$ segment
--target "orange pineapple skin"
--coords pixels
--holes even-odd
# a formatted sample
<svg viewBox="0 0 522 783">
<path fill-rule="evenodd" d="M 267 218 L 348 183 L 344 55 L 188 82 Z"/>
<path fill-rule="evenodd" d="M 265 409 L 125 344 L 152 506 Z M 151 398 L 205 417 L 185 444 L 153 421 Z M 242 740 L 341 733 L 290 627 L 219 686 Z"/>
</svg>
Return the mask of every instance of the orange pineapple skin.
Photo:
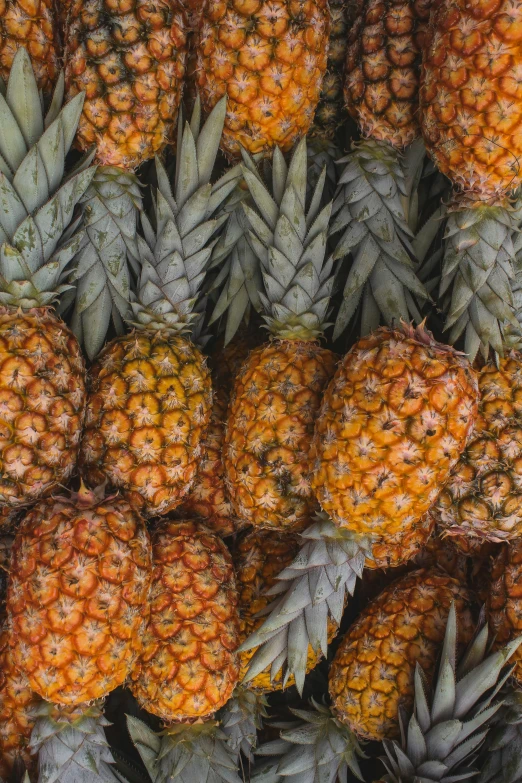
<svg viewBox="0 0 522 783">
<path fill-rule="evenodd" d="M 344 118 L 343 101 L 343 84 L 347 45 L 348 32 L 350 20 L 349 3 L 345 0 L 329 0 L 331 21 L 327 65 L 327 70 L 323 79 L 320 98 L 314 117 L 314 121 L 310 131 L 310 137 L 316 141 L 326 142 L 335 138 L 338 129 Z"/>
<path fill-rule="evenodd" d="M 7 781 L 13 770 L 14 764 L 17 756 L 21 756 L 27 768 L 32 771 L 35 765 L 35 759 L 31 755 L 28 748 L 29 740 L 35 721 L 31 709 L 36 700 L 26 677 L 16 669 L 11 651 L 9 634 L 5 623 L 0 630 L 0 776 Z"/>
<path fill-rule="evenodd" d="M 191 518 L 196 517 L 203 520 L 206 526 L 218 535 L 224 537 L 232 535 L 237 529 L 233 509 L 226 490 L 222 454 L 225 432 L 227 405 L 227 395 L 218 389 L 214 392 L 210 424 L 202 440 L 202 453 L 198 463 L 196 477 L 190 493 L 176 510 L 176 517 L 181 518 Z"/>
<path fill-rule="evenodd" d="M 344 358 L 324 395 L 314 434 L 312 487 L 324 511 L 328 513 L 339 527 L 376 538 L 397 536 L 418 522 L 434 502 L 469 439 L 477 412 L 478 390 L 475 374 L 466 358 L 449 347 L 439 344 L 423 328 L 404 327 L 400 330 L 383 328 L 360 340 Z"/>
<path fill-rule="evenodd" d="M 138 331 L 115 339 L 100 354 L 90 373 L 90 391 L 88 397 L 84 437 L 81 446 L 80 469 L 92 484 L 99 484 L 105 479 L 124 493 L 131 503 L 146 516 L 163 515 L 179 505 L 194 483 L 204 435 L 210 422 L 212 399 L 211 379 L 204 357 L 187 338 L 170 336 L 157 332 Z"/>
<path fill-rule="evenodd" d="M 372 558 L 367 557 L 365 561 L 365 568 L 375 569 L 388 568 L 394 568 L 413 559 L 422 552 L 423 548 L 427 545 L 436 524 L 430 514 L 426 514 L 422 519 L 395 536 L 383 537 L 374 541 L 372 545 Z"/>
<path fill-rule="evenodd" d="M 389 142 L 393 147 L 401 148 L 411 143 L 420 133 L 418 118 L 418 100 L 421 60 L 421 55 L 432 2 L 428 0 L 364 0 L 360 5 L 357 16 L 349 34 L 346 58 L 344 96 L 347 109 L 358 124 L 363 134 L 378 140 Z"/>
<path fill-rule="evenodd" d="M 400 708 L 410 710 L 413 703 L 415 666 L 418 662 L 429 678 L 433 674 L 438 658 L 451 603 L 454 601 L 459 623 L 459 642 L 465 646 L 474 634 L 471 593 L 456 580 L 434 569 L 420 569 L 400 578 L 369 603 L 344 637 L 331 664 L 329 678 L 329 688 L 334 714 L 361 738 L 372 740 L 392 739 L 399 736 L 398 712 Z"/>
<path fill-rule="evenodd" d="M 25 47 L 29 54 L 39 89 L 48 95 L 52 92 L 59 73 L 59 51 L 55 30 L 56 22 L 52 0 L 0 0 L 0 77 L 6 84 L 14 57 L 19 48 Z"/>
<path fill-rule="evenodd" d="M 465 0 L 442 0 L 436 5 L 430 24 L 424 52 L 420 97 L 422 131 L 428 152 L 442 173 L 446 175 L 462 190 L 478 194 L 482 199 L 501 196 L 517 188 L 522 181 L 522 173 L 519 162 L 522 154 L 522 114 L 517 75 L 522 65 L 522 7 L 512 0 L 502 0 L 492 3 L 469 3 Z"/>
<path fill-rule="evenodd" d="M 498 649 L 522 633 L 522 602 L 520 585 L 522 584 L 522 541 L 518 539 L 502 545 L 501 550 L 493 561 L 487 597 L 487 611 L 489 621 L 492 631 L 495 635 L 495 644 Z M 513 675 L 519 684 L 522 684 L 522 653 L 518 649 L 511 658 L 511 663 L 516 663 Z"/>
<path fill-rule="evenodd" d="M 7 607 L 14 665 L 27 677 L 32 690 L 50 702 L 66 705 L 77 705 L 103 697 L 125 681 L 141 650 L 143 635 L 148 616 L 152 569 L 150 540 L 143 521 L 122 498 L 114 497 L 103 500 L 86 491 L 76 496 L 51 498 L 41 502 L 26 516 L 17 532 L 13 546 L 11 574 L 8 590 Z"/>
<path fill-rule="evenodd" d="M 23 312 L 6 307 L 0 309 L 0 505 L 4 507 L 7 516 L 15 509 L 35 502 L 69 480 L 75 468 L 84 418 L 86 395 L 84 362 L 77 339 L 64 323 L 44 307 Z"/>
<path fill-rule="evenodd" d="M 498 364 L 487 364 L 479 373 L 480 404 L 478 417 L 472 438 L 439 498 L 433 512 L 444 535 L 475 539 L 477 547 L 489 541 L 498 543 L 522 536 L 522 482 L 520 475 L 522 468 L 522 354 L 513 351 L 498 360 Z"/>
<path fill-rule="evenodd" d="M 229 700 L 239 676 L 239 662 L 236 650 L 239 644 L 238 601 L 231 556 L 223 542 L 209 530 L 193 521 L 175 522 L 164 520 L 153 534 L 154 569 L 150 620 L 145 634 L 143 653 L 131 675 L 130 689 L 141 706 L 168 723 L 181 721 L 190 722 L 209 717 Z"/>
<path fill-rule="evenodd" d="M 197 82 L 205 111 L 209 111 L 226 92 L 228 97 L 227 113 L 221 147 L 230 159 L 239 158 L 241 145 L 251 153 L 269 153 L 275 145 L 288 152 L 300 137 L 306 134 L 312 122 L 327 64 L 327 53 L 330 22 L 327 0 L 207 0 L 203 13 L 197 44 Z"/>
<path fill-rule="evenodd" d="M 241 521 L 256 527 L 280 529 L 301 529 L 310 523 L 310 517 L 318 509 L 309 481 L 310 463 L 309 455 L 314 424 L 319 408 L 323 391 L 333 375 L 338 358 L 335 354 L 314 342 L 273 340 L 251 352 L 237 380 L 229 409 L 224 455 L 227 486 L 236 514 Z"/>
<path fill-rule="evenodd" d="M 173 139 L 185 70 L 187 46 L 187 23 L 183 5 L 176 0 L 73 0 L 67 17 L 65 66 L 66 92 L 68 100 L 85 89 L 86 97 L 77 133 L 77 145 L 83 150 L 96 146 L 98 162 L 105 165 L 133 168 L 162 151 Z"/>
</svg>

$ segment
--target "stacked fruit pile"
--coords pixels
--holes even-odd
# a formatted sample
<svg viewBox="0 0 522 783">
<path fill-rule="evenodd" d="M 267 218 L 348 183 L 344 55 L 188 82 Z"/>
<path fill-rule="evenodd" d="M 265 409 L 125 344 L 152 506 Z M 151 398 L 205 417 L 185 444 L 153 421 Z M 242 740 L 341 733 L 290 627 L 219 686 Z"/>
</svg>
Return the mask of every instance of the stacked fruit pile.
<svg viewBox="0 0 522 783">
<path fill-rule="evenodd" d="M 232 783 L 439 782 L 522 783 L 522 332 L 521 133 L 522 6 L 511 0 L 482 4 L 474 0 L 204 0 L 0 0 L 0 778 L 45 783 Z"/>
</svg>

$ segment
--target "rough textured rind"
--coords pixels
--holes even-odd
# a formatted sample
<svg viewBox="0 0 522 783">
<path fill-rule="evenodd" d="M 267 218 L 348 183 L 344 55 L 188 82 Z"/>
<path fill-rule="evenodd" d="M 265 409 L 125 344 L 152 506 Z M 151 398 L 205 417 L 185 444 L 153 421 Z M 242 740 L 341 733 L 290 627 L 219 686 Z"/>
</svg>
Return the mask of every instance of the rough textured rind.
<svg viewBox="0 0 522 783">
<path fill-rule="evenodd" d="M 96 145 L 98 161 L 105 165 L 133 168 L 161 151 L 172 140 L 180 99 L 186 59 L 186 19 L 182 4 L 174 0 L 72 0 L 66 33 L 67 48 L 65 55 L 67 94 L 69 98 L 85 89 L 86 98 L 78 129 L 77 142 L 82 150 Z"/>
<path fill-rule="evenodd" d="M 76 465 L 85 409 L 85 367 L 78 341 L 63 322 L 44 307 L 24 312 L 14 308 L 0 308 L 0 503 L 5 506 L 16 507 L 34 502 L 60 485 L 68 481 Z"/>
<path fill-rule="evenodd" d="M 193 484 L 201 451 L 201 441 L 210 420 L 212 396 L 210 375 L 203 357 L 197 348 L 187 339 L 166 334 L 140 331 L 116 339 L 104 349 L 91 371 L 85 430 L 81 450 L 80 465 L 85 474 L 94 484 L 106 479 L 115 487 L 122 490 L 132 503 L 148 516 L 166 513 L 179 505 Z"/>
<path fill-rule="evenodd" d="M 242 520 L 257 527 L 288 529 L 303 529 L 318 506 L 312 494 L 309 477 L 310 465 L 309 454 L 314 424 L 320 405 L 322 393 L 334 372 L 338 357 L 315 342 L 275 340 L 252 351 L 237 380 L 229 409 L 224 456 L 227 485 L 237 516 Z"/>
<path fill-rule="evenodd" d="M 57 78 L 59 69 L 58 60 L 59 55 L 55 30 L 55 20 L 53 0 L 0 0 L 0 77 L 5 83 L 7 81 L 15 54 L 20 47 L 25 47 L 28 51 L 39 88 L 46 94 L 51 93 Z"/>
<path fill-rule="evenodd" d="M 221 147 L 229 157 L 239 157 L 241 145 L 251 153 L 268 152 L 276 145 L 286 152 L 309 130 L 320 95 L 321 86 L 327 63 L 327 48 L 330 22 L 327 0 L 207 0 L 197 43 L 197 62 L 198 84 L 205 111 L 209 111 L 226 92 L 228 96 L 227 115 Z"/>
<path fill-rule="evenodd" d="M 372 542 L 372 559 L 367 557 L 365 561 L 365 568 L 375 569 L 380 568 L 394 568 L 411 560 L 419 554 L 427 543 L 433 531 L 435 523 L 430 514 L 426 514 L 420 521 L 394 536 L 384 536 Z"/>
<path fill-rule="evenodd" d="M 368 605 L 349 630 L 340 645 L 330 667 L 329 687 L 334 713 L 359 736 L 371 740 L 399 737 L 398 711 L 401 706 L 408 711 L 413 703 L 413 682 L 415 667 L 418 663 L 429 678 L 433 674 L 443 640 L 450 607 L 454 600 L 459 624 L 459 644 L 466 645 L 473 636 L 472 597 L 469 591 L 456 580 L 434 570 L 419 570 L 396 581 Z"/>
<path fill-rule="evenodd" d="M 522 153 L 522 108 L 519 91 L 519 71 L 522 65 L 522 8 L 516 0 L 497 0 L 493 2 L 470 3 L 466 0 L 441 0 L 431 18 L 424 55 L 420 97 L 422 129 L 428 152 L 442 173 L 447 175 L 463 191 L 474 191 L 484 197 L 503 193 L 516 188 L 522 181 L 521 157 Z"/>
<path fill-rule="evenodd" d="M 5 624 L 0 630 L 0 774 L 2 778 L 8 780 L 11 774 L 15 760 L 18 755 L 22 758 L 28 769 L 32 769 L 34 762 L 28 748 L 31 732 L 36 719 L 32 713 L 35 699 L 28 681 L 25 675 L 17 671 L 10 648 L 8 631 Z"/>
<path fill-rule="evenodd" d="M 193 721 L 210 716 L 227 702 L 239 678 L 239 661 L 236 652 L 239 643 L 238 602 L 231 556 L 223 542 L 204 527 L 194 522 L 174 522 L 164 521 L 155 532 L 153 539 L 154 570 L 151 603 L 151 616 L 144 640 L 144 651 L 131 676 L 131 690 L 142 707 L 167 722 Z"/>
<path fill-rule="evenodd" d="M 421 55 L 432 0 L 367 0 L 362 3 L 348 37 L 344 95 L 347 108 L 360 127 L 364 135 L 383 141 L 387 141 L 395 147 L 401 148 L 412 142 L 419 134 L 418 109 L 418 97 Z"/>
<path fill-rule="evenodd" d="M 380 329 L 357 343 L 339 365 L 337 371 L 324 396 L 314 433 L 312 486 L 322 507 L 338 525 L 357 533 L 377 537 L 394 536 L 415 524 L 432 505 L 456 463 L 470 436 L 477 410 L 478 392 L 475 374 L 466 357 L 437 342 L 420 327 L 416 329 Z"/>
<path fill-rule="evenodd" d="M 522 534 L 522 356 L 514 350 L 505 358 L 485 366 L 479 374 L 479 386 L 480 394 L 479 417 L 476 422 L 472 438 L 438 500 L 433 512 L 444 534 L 475 539 L 477 546 L 488 541 L 497 542 L 519 538 Z"/>
<path fill-rule="evenodd" d="M 144 630 L 148 615 L 152 567 L 149 537 L 142 520 L 122 498 L 98 499 L 84 492 L 77 496 L 52 498 L 41 502 L 27 515 L 17 532 L 14 544 L 7 606 L 14 664 L 27 676 L 32 690 L 47 700 L 59 704 L 76 705 L 103 697 L 125 681 L 141 650 Z"/>
<path fill-rule="evenodd" d="M 496 635 L 495 642 L 498 649 L 522 633 L 522 541 L 516 540 L 504 545 L 493 562 L 487 599 L 488 617 L 492 630 Z M 512 662 L 516 662 L 514 677 L 522 685 L 522 652 L 520 647 L 513 656 Z"/>
</svg>

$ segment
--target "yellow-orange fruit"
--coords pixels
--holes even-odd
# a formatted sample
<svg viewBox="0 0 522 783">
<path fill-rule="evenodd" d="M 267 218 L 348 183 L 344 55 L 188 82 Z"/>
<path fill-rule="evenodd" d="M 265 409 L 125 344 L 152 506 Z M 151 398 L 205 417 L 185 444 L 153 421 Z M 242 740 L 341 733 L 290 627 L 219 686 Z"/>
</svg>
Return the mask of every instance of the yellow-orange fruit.
<svg viewBox="0 0 522 783">
<path fill-rule="evenodd" d="M 415 328 L 404 325 L 401 329 L 382 328 L 358 341 L 340 364 L 324 396 L 314 433 L 312 487 L 322 507 L 339 527 L 375 538 L 395 536 L 416 524 L 433 504 L 457 462 L 471 434 L 477 411 L 478 393 L 476 376 L 466 358 L 449 347 L 438 343 L 422 326 Z"/>
<path fill-rule="evenodd" d="M 495 640 L 497 647 L 502 647 L 509 641 L 522 634 L 522 541 L 518 539 L 502 546 L 500 552 L 493 561 L 487 598 L 488 616 L 491 628 L 496 635 Z M 519 648 L 513 655 L 511 662 L 516 664 L 514 675 L 518 682 L 522 684 L 522 652 Z"/>
<path fill-rule="evenodd" d="M 141 649 L 144 630 L 147 621 L 152 570 L 150 541 L 143 521 L 125 500 L 116 497 L 103 499 L 83 489 L 78 495 L 51 498 L 41 502 L 25 517 L 15 536 L 7 604 L 13 659 L 16 667 L 26 675 L 32 690 L 48 701 L 68 705 L 76 705 L 103 697 L 125 681 Z"/>
<path fill-rule="evenodd" d="M 53 0 L 0 0 L 0 79 L 7 83 L 13 60 L 18 49 L 24 47 L 28 51 L 39 88 L 46 94 L 51 93 L 57 78 L 59 69 L 58 60 L 59 53 L 55 27 L 56 23 L 53 4 Z"/>
<path fill-rule="evenodd" d="M 415 668 L 418 663 L 429 678 L 433 674 L 444 637 L 450 606 L 454 601 L 459 623 L 459 644 L 467 644 L 473 636 L 472 597 L 469 591 L 456 580 L 435 570 L 420 569 L 402 577 L 387 588 L 366 607 L 344 637 L 331 664 L 329 676 L 329 687 L 334 713 L 359 736 L 371 740 L 399 737 L 399 708 L 411 709 L 413 702 Z"/>
<path fill-rule="evenodd" d="M 320 95 L 322 80 L 326 70 L 330 21 L 327 0 L 206 0 L 197 43 L 197 81 L 205 110 L 209 111 L 226 92 L 228 97 L 226 122 L 221 146 L 229 157 L 239 158 L 241 145 L 251 153 L 268 153 L 276 145 L 286 152 L 309 130 Z"/>
<path fill-rule="evenodd" d="M 153 540 L 154 567 L 150 621 L 145 632 L 143 653 L 131 676 L 131 690 L 142 707 L 167 722 L 194 721 L 210 716 L 229 700 L 239 676 L 239 662 L 236 650 L 239 644 L 238 600 L 231 557 L 223 542 L 207 529 L 191 521 L 173 522 L 164 520 L 154 533 Z"/>
<path fill-rule="evenodd" d="M 335 371 L 337 356 L 314 341 L 283 340 L 275 339 L 251 352 L 237 379 L 229 409 L 224 455 L 227 486 L 236 514 L 240 520 L 257 527 L 285 529 L 303 529 L 318 507 L 310 486 L 310 449 L 314 426 L 324 389 Z"/>
<path fill-rule="evenodd" d="M 517 188 L 522 181 L 520 161 L 522 154 L 522 110 L 518 82 L 518 73 L 522 65 L 522 6 L 512 0 L 498 0 L 494 2 L 470 3 L 466 0 L 438 0 L 432 15 L 424 51 L 422 81 L 420 96 L 422 130 L 428 151 L 442 173 L 446 175 L 463 191 L 472 191 L 484 198 L 502 195 Z"/>
</svg>

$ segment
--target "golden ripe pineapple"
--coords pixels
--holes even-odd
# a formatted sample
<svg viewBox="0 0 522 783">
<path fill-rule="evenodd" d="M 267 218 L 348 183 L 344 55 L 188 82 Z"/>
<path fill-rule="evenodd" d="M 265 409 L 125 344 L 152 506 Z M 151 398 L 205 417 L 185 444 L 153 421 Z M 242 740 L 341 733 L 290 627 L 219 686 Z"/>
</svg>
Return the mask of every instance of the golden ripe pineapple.
<svg viewBox="0 0 522 783">
<path fill-rule="evenodd" d="M 238 679 L 239 667 L 236 652 L 238 640 L 237 596 L 231 557 L 221 540 L 204 527 L 194 522 L 177 522 L 165 521 L 160 524 L 153 537 L 153 554 L 154 568 L 150 619 L 144 639 L 143 652 L 131 676 L 131 690 L 142 707 L 168 722 L 191 721 L 208 717 L 213 714 L 228 700 Z"/>
<path fill-rule="evenodd" d="M 56 27 L 55 7 L 52 0 L 0 0 L 0 80 L 7 82 L 16 52 L 21 48 L 26 48 L 31 60 L 38 86 L 46 94 L 50 94 L 57 80 L 59 68 L 58 59 L 60 55 Z"/>
<path fill-rule="evenodd" d="M 210 180 L 223 124 L 225 106 L 223 100 L 212 113 L 200 133 L 199 124 L 186 125 L 177 155 L 175 189 L 173 194 L 165 170 L 157 159 L 158 189 L 155 200 L 154 229 L 144 214 L 142 220 L 146 242 L 140 239 L 141 274 L 130 320 L 136 330 L 114 340 L 103 350 L 91 372 L 91 388 L 87 406 L 86 424 L 81 453 L 81 468 L 94 484 L 105 479 L 120 490 L 148 516 L 166 513 L 180 504 L 194 483 L 204 435 L 210 421 L 212 397 L 210 374 L 203 355 L 190 338 L 190 332 L 200 316 L 199 297 L 211 248 L 210 238 L 221 223 L 214 214 L 234 183 L 210 185 Z"/>
<path fill-rule="evenodd" d="M 421 54 L 430 12 L 431 0 L 366 0 L 361 3 L 348 39 L 344 93 L 347 109 L 357 122 L 364 136 L 390 143 L 393 147 L 402 148 L 409 144 L 419 135 L 418 110 L 418 100 Z"/>
<path fill-rule="evenodd" d="M 89 158 L 82 159 L 74 173 L 65 177 L 65 157 L 72 144 L 84 97 L 78 96 L 62 108 L 60 83 L 48 114 L 44 116 L 38 87 L 26 49 L 20 49 L 13 60 L 6 97 L 2 102 L 2 131 L 0 140 L 3 204 L 0 214 L 0 452 L 0 504 L 3 516 L 40 498 L 68 480 L 75 468 L 85 409 L 85 368 L 79 344 L 64 322 L 53 311 L 70 285 L 62 279 L 71 272 L 68 266 L 75 258 L 83 239 L 83 230 L 74 230 L 78 204 L 93 178 L 96 169 L 88 167 Z"/>
<path fill-rule="evenodd" d="M 101 698 L 125 681 L 141 650 L 143 633 L 147 620 L 152 569 L 149 538 L 143 522 L 124 500 L 116 497 L 103 499 L 103 492 L 95 493 L 82 488 L 80 492 L 69 497 L 54 497 L 40 502 L 26 516 L 17 532 L 13 548 L 7 607 L 15 666 L 27 676 L 32 690 L 48 701 L 66 705 L 75 705 Z"/>
<path fill-rule="evenodd" d="M 309 453 L 313 428 L 323 390 L 333 374 L 337 357 L 319 343 L 323 333 L 333 281 L 331 257 L 325 260 L 327 235 L 331 204 L 319 211 L 324 176 L 318 184 L 308 213 L 305 206 L 307 162 L 306 144 L 304 140 L 297 146 L 288 169 L 279 149 L 274 154 L 273 198 L 258 178 L 249 171 L 244 172 L 260 214 L 245 206 L 245 212 L 253 229 L 250 233 L 252 245 L 261 262 L 265 290 L 261 294 L 271 340 L 250 353 L 237 379 L 229 409 L 224 455 L 227 483 L 235 512 L 240 520 L 257 527 L 292 530 L 306 526 L 317 505 L 311 490 Z"/>
<path fill-rule="evenodd" d="M 366 607 L 344 637 L 331 664 L 329 675 L 329 689 L 334 714 L 360 737 L 375 740 L 398 737 L 399 733 L 398 712 L 400 707 L 410 709 L 413 701 L 415 665 L 420 664 L 429 677 L 434 671 L 451 604 L 454 602 L 460 625 L 459 644 L 468 644 L 473 634 L 472 597 L 469 591 L 456 580 L 435 570 L 420 570 L 407 575 L 396 581 Z"/>
<path fill-rule="evenodd" d="M 213 714 L 229 701 L 239 676 L 239 661 L 236 651 L 239 639 L 238 602 L 231 556 L 222 541 L 203 526 L 192 521 L 176 522 L 165 520 L 160 523 L 153 536 L 154 570 L 150 621 L 145 635 L 143 653 L 131 676 L 130 687 L 141 707 L 161 718 L 164 724 L 161 734 L 156 736 L 146 725 L 134 718 L 128 718 L 129 733 L 153 779 L 170 780 L 175 769 L 183 769 L 184 779 L 198 781 L 215 779 L 241 783 L 236 774 L 237 762 Z M 218 774 L 223 767 L 227 771 L 222 777 Z"/>
<path fill-rule="evenodd" d="M 522 535 L 522 484 L 520 478 L 520 467 L 522 455 L 522 356 L 513 350 L 505 358 L 484 366 L 479 374 L 480 405 L 479 414 L 472 438 L 439 498 L 433 511 L 443 534 L 468 539 L 477 544 L 514 540 Z"/>
<path fill-rule="evenodd" d="M 182 4 L 171 0 L 73 0 L 67 20 L 66 38 L 67 46 L 65 57 L 67 91 L 70 97 L 85 89 L 86 99 L 78 130 L 77 141 L 83 150 L 95 144 L 97 159 L 102 165 L 119 166 L 132 169 L 161 151 L 172 141 L 180 98 L 186 58 L 186 20 Z"/>
<path fill-rule="evenodd" d="M 517 83 L 522 60 L 522 41 L 519 31 L 522 20 L 522 10 L 518 3 L 504 0 L 491 5 L 470 4 L 465 0 L 443 0 L 436 4 L 424 48 L 420 101 L 422 130 L 428 152 L 442 173 L 449 177 L 455 187 L 445 234 L 446 243 L 440 290 L 452 344 L 463 335 L 466 353 L 473 359 L 479 350 L 487 360 L 490 348 L 502 355 L 507 329 L 512 327 L 521 334 L 513 310 L 513 280 L 516 261 L 512 238 L 516 224 L 509 196 L 522 183 L 522 173 L 519 163 L 522 146 L 520 128 L 522 120 Z"/>
<path fill-rule="evenodd" d="M 400 329 L 381 329 L 358 342 L 344 358 L 326 392 L 314 434 L 315 461 L 312 485 L 323 508 L 340 527 L 359 535 L 389 537 L 407 529 L 430 508 L 450 475 L 471 435 L 477 411 L 478 393 L 475 373 L 464 356 L 439 343 L 422 326 L 415 329 L 405 326 Z"/>
<path fill-rule="evenodd" d="M 328 3 L 324 0 L 206 0 L 197 43 L 197 65 L 198 85 L 205 110 L 209 111 L 226 92 L 228 98 L 226 122 L 221 147 L 230 158 L 239 158 L 241 146 L 251 153 L 268 153 L 276 146 L 288 152 L 299 138 L 306 134 L 311 124 L 320 95 L 322 80 L 326 69 L 329 28 Z"/>
</svg>

